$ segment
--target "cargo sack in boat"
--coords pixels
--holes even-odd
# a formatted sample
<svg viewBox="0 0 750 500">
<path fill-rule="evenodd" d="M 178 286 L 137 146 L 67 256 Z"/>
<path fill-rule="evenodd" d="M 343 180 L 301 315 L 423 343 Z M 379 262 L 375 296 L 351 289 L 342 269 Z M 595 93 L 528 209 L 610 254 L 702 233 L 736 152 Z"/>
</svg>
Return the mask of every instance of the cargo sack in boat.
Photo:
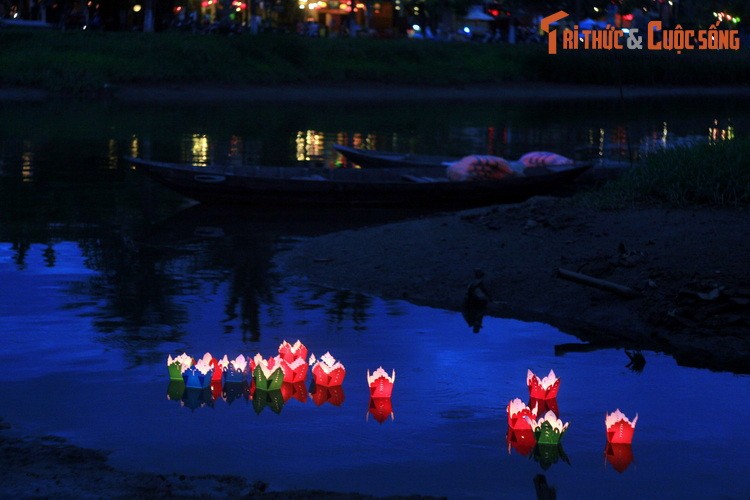
<svg viewBox="0 0 750 500">
<path fill-rule="evenodd" d="M 524 154 L 519 160 L 525 167 L 547 166 L 564 165 L 569 165 L 574 163 L 573 160 L 555 153 L 539 151 L 535 151 Z"/>
<path fill-rule="evenodd" d="M 504 159 L 500 157 L 484 155 L 470 155 L 450 165 L 447 169 L 447 177 L 453 181 L 502 179 L 506 177 L 515 175 L 508 162 Z"/>
</svg>

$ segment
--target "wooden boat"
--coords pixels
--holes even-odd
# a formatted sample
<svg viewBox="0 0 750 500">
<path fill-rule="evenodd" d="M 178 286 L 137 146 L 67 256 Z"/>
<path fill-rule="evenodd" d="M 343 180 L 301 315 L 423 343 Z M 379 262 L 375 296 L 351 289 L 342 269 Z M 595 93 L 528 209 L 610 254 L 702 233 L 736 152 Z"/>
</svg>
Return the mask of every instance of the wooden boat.
<svg viewBox="0 0 750 500">
<path fill-rule="evenodd" d="M 370 150 L 349 147 L 334 143 L 333 148 L 353 163 L 364 168 L 416 168 L 431 167 L 444 168 L 461 159 L 457 157 L 450 157 L 406 154 L 386 151 Z"/>
<path fill-rule="evenodd" d="M 519 202 L 536 195 L 552 193 L 582 174 L 589 166 L 533 168 L 526 170 L 524 175 L 517 175 L 500 180 L 452 181 L 445 176 L 445 168 L 438 171 L 433 168 L 330 169 L 317 167 L 245 167 L 241 169 L 202 167 L 153 161 L 136 158 L 125 158 L 134 166 L 160 183 L 192 199 L 210 203 L 237 203 L 273 206 L 305 205 L 326 206 L 348 205 L 355 206 L 428 207 L 455 208 Z"/>
<path fill-rule="evenodd" d="M 360 149 L 334 144 L 333 148 L 353 163 L 361 167 L 370 169 L 379 168 L 427 168 L 444 169 L 451 164 L 460 160 L 462 158 L 424 155 L 406 154 L 385 151 Z M 583 183 L 598 184 L 619 177 L 632 166 L 628 162 L 597 159 L 591 161 L 577 162 L 573 165 L 580 166 L 587 164 L 593 166 L 577 180 Z M 523 169 L 523 165 L 517 161 L 512 161 L 508 163 L 516 170 Z"/>
</svg>

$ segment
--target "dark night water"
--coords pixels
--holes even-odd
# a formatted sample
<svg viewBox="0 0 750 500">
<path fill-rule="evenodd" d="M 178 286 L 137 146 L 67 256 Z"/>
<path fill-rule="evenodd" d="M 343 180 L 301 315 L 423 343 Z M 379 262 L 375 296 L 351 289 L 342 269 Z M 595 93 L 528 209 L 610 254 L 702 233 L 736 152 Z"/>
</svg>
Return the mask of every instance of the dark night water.
<svg viewBox="0 0 750 500">
<path fill-rule="evenodd" d="M 629 371 L 624 351 L 615 349 L 555 356 L 555 346 L 577 340 L 546 325 L 488 318 L 479 334 L 472 333 L 460 314 L 311 287 L 278 272 L 271 259 L 301 237 L 418 215 L 388 212 L 246 211 L 185 208 L 183 200 L 137 176 L 117 158 L 133 149 L 161 159 L 221 159 L 285 165 L 301 157 L 330 163 L 338 160 L 328 152 L 332 141 L 370 140 L 372 147 L 449 154 L 490 151 L 513 157 L 532 147 L 569 153 L 603 129 L 605 146 L 617 144 L 622 130 L 631 133 L 631 147 L 667 128 L 670 135 L 707 135 L 715 120 L 721 130 L 747 136 L 750 119 L 742 104 L 724 100 L 689 106 L 663 102 L 623 109 L 611 103 L 584 102 L 549 108 L 524 105 L 415 106 L 394 108 L 225 106 L 211 113 L 198 104 L 153 109 L 142 106 L 0 104 L 0 359 L 5 375 L 0 381 L 1 415 L 22 433 L 60 435 L 79 445 L 111 450 L 110 463 L 129 470 L 240 474 L 269 482 L 272 489 L 307 488 L 382 494 L 414 493 L 487 498 L 533 498 L 533 478 L 542 472 L 561 498 L 611 497 L 616 498 L 744 498 L 750 490 L 750 435 L 740 422 L 750 410 L 748 377 L 680 367 L 669 357 L 648 352 L 642 373 Z M 276 413 L 269 406 L 256 413 L 252 400 L 216 401 L 193 410 L 167 398 L 166 354 L 273 354 L 281 341 L 300 338 L 317 356 L 329 350 L 348 367 L 341 406 L 291 399 Z M 566 460 L 545 464 L 507 448 L 504 406 L 516 396 L 526 400 L 525 373 L 529 368 L 543 375 L 553 368 L 562 381 L 558 403 L 562 419 L 571 423 L 562 443 Z M 619 474 L 605 458 L 604 414 L 617 408 L 639 419 L 630 466 Z M 367 415 L 368 395 L 364 372 L 381 366 L 398 371 L 393 400 L 394 419 L 379 423 Z"/>
</svg>

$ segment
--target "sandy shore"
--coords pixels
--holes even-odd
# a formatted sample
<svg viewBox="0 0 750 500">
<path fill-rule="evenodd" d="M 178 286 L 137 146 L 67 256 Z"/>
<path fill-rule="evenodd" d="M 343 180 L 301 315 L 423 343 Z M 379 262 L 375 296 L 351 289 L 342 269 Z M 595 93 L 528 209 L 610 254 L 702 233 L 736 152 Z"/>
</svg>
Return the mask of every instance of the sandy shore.
<svg viewBox="0 0 750 500">
<path fill-rule="evenodd" d="M 284 274 L 301 276 L 304 281 L 334 288 L 344 288 L 389 299 L 401 299 L 445 309 L 460 310 L 476 267 L 486 272 L 484 282 L 493 300 L 487 311 L 490 315 L 550 323 L 590 343 L 580 349 L 614 346 L 670 353 L 683 365 L 747 373 L 750 349 L 750 230 L 748 210 L 677 210 L 648 208 L 609 212 L 587 210 L 553 198 L 537 198 L 520 205 L 498 206 L 331 234 L 304 241 L 276 259 Z M 633 288 L 639 295 L 632 299 L 558 278 L 559 267 Z"/>
</svg>

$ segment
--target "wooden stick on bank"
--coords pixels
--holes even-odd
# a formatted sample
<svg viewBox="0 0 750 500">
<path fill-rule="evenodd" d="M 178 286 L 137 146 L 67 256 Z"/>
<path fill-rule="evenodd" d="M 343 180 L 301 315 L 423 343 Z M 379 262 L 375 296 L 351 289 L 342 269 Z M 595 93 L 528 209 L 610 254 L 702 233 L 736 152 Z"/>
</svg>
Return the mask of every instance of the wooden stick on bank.
<svg viewBox="0 0 750 500">
<path fill-rule="evenodd" d="M 593 277 L 561 268 L 558 268 L 557 273 L 558 277 L 564 279 L 610 292 L 624 297 L 631 298 L 638 297 L 641 295 L 638 291 L 626 286 Z"/>
</svg>

